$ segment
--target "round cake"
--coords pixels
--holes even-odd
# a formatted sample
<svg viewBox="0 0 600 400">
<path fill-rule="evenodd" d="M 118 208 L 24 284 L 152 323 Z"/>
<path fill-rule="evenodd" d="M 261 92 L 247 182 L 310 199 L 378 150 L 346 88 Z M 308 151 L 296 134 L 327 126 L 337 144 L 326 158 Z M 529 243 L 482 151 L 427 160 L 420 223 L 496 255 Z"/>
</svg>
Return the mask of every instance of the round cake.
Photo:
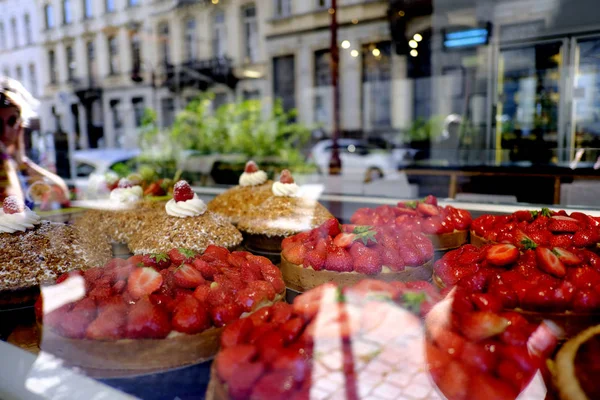
<svg viewBox="0 0 600 400">
<path fill-rule="evenodd" d="M 26 303 L 33 303 L 39 293 L 38 286 L 42 283 L 51 282 L 63 273 L 73 269 L 84 269 L 105 263 L 110 257 L 110 247 L 106 240 L 97 241 L 85 233 L 71 226 L 44 221 L 15 197 L 9 197 L 4 200 L 3 208 L 0 212 L 0 307 L 19 305 Z"/>
<path fill-rule="evenodd" d="M 456 248 L 468 242 L 468 233 L 472 218 L 468 211 L 448 206 L 444 207 L 438 206 L 437 199 L 433 196 L 428 196 L 422 201 L 399 202 L 396 206 L 381 206 L 374 209 L 364 208 L 357 210 L 351 218 L 351 223 L 359 225 L 388 226 L 397 226 L 408 230 L 419 231 L 427 234 L 437 251 L 443 251 Z"/>
<path fill-rule="evenodd" d="M 332 217 L 328 210 L 315 200 L 307 197 L 299 196 L 299 187 L 294 182 L 289 171 L 284 170 L 279 182 L 272 183 L 272 196 L 261 203 L 261 205 L 248 210 L 245 216 L 241 218 L 237 226 L 244 235 L 247 248 L 251 250 L 277 252 L 281 252 L 281 241 L 286 237 L 318 227 Z"/>
<path fill-rule="evenodd" d="M 232 188 L 217 196 L 208 203 L 208 210 L 220 215 L 224 217 L 236 226 L 240 219 L 245 216 L 250 209 L 260 206 L 262 203 L 273 195 L 271 189 L 273 182 L 268 179 L 267 174 L 263 171 L 258 169 L 258 166 L 253 161 L 249 161 L 246 165 L 244 173 L 240 176 L 239 185 Z"/>
<path fill-rule="evenodd" d="M 286 284 L 294 290 L 305 291 L 325 283 L 332 282 L 342 286 L 352 285 L 363 279 L 374 279 L 386 281 L 414 281 L 431 280 L 434 251 L 431 241 L 421 233 L 408 231 L 394 227 L 376 227 L 352 225 L 340 225 L 336 219 L 330 219 L 318 228 L 285 239 L 282 244 L 281 268 Z"/>
<path fill-rule="evenodd" d="M 441 399 L 426 373 L 422 318 L 440 297 L 428 283 L 420 282 L 413 289 L 399 282 L 389 283 L 367 280 L 353 287 L 340 288 L 332 284 L 324 285 L 296 297 L 293 305 L 281 303 L 261 310 L 251 317 L 226 327 L 221 338 L 221 348 L 214 362 L 207 397 L 216 400 L 240 399 L 273 400 L 319 398 L 328 399 L 357 398 L 399 398 Z"/>
<path fill-rule="evenodd" d="M 569 215 L 564 211 L 551 211 L 546 208 L 538 211 L 521 210 L 508 215 L 484 215 L 474 220 L 471 227 L 471 243 L 478 246 L 490 243 L 510 243 L 522 249 L 532 242 L 541 246 L 568 248 L 569 247 L 595 247 L 600 241 L 600 219 L 578 212 L 574 212 Z"/>
<path fill-rule="evenodd" d="M 284 298 L 285 288 L 280 272 L 269 260 L 243 252 L 230 252 L 223 247 L 209 246 L 202 255 L 193 255 L 187 250 L 173 249 L 168 253 L 132 257 L 128 260 L 114 259 L 102 268 L 71 272 L 60 277 L 55 286 L 43 288 L 43 300 L 36 304 L 36 311 L 43 324 L 42 349 L 64 359 L 69 364 L 96 370 L 111 371 L 137 371 L 165 369 L 204 361 L 214 356 L 218 348 L 219 340 L 223 327 L 260 309 Z M 54 294 L 68 289 L 71 298 Z"/>
<path fill-rule="evenodd" d="M 188 183 L 180 180 L 174 187 L 174 197 L 165 205 L 164 209 L 149 213 L 145 218 L 143 224 L 138 231 L 134 233 L 128 243 L 131 253 L 138 254 L 163 253 L 173 248 L 183 248 L 192 250 L 196 252 L 202 252 L 211 244 L 233 249 L 242 243 L 242 235 L 234 226 L 222 217 L 209 211 L 204 203 L 192 190 Z"/>
</svg>

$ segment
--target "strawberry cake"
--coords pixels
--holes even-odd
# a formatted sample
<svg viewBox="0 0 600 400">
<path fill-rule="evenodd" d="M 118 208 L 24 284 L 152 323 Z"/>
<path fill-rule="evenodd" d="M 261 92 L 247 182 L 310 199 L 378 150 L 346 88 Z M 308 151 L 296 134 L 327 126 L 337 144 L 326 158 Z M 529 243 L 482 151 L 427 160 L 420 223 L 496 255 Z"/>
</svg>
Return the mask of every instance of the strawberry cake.
<svg viewBox="0 0 600 400">
<path fill-rule="evenodd" d="M 221 348 L 213 364 L 207 397 L 215 400 L 242 399 L 264 400 L 331 399 L 442 399 L 426 374 L 422 318 L 440 297 L 429 283 L 419 282 L 412 287 L 399 282 L 389 283 L 367 280 L 353 287 L 339 288 L 332 284 L 323 285 L 295 298 L 293 305 L 281 303 L 263 309 L 251 316 L 226 327 L 221 338 Z"/>
<path fill-rule="evenodd" d="M 434 382 L 447 400 L 494 399 L 517 399 L 526 388 L 528 394 L 523 394 L 523 398 L 538 399 L 545 399 L 546 389 L 541 380 L 531 382 L 538 370 L 544 369 L 545 360 L 556 347 L 560 331 L 551 323 L 534 324 L 529 322 L 519 312 L 503 311 L 500 302 L 491 301 L 486 294 L 469 292 L 462 289 L 450 290 L 444 300 L 436 304 L 426 317 L 426 354 L 428 369 Z"/>
<path fill-rule="evenodd" d="M 44 221 L 15 196 L 9 196 L 4 200 L 0 215 L 0 307 L 17 305 L 29 302 L 33 303 L 39 292 L 38 286 L 42 283 L 54 281 L 59 275 L 73 269 L 84 269 L 105 263 L 110 257 L 110 246 L 105 241 L 97 242 L 72 226 Z"/>
<path fill-rule="evenodd" d="M 595 247 L 600 240 L 600 218 L 593 217 L 580 212 L 574 212 L 569 215 L 563 210 L 559 211 L 554 211 L 544 208 L 538 211 L 521 210 L 509 215 L 496 216 L 492 215 L 484 215 L 474 220 L 471 227 L 471 243 L 478 246 L 487 243 L 511 243 L 519 247 L 525 246 L 531 241 L 543 246 L 568 248 L 572 246 L 577 247 Z"/>
<path fill-rule="evenodd" d="M 257 165 L 254 161 L 250 161 L 246 164 L 244 172 L 239 179 L 239 185 L 228 190 L 216 197 L 208 203 L 208 209 L 224 217 L 234 224 L 237 224 L 242 217 L 245 216 L 249 209 L 260 206 L 265 201 L 272 196 L 272 186 L 273 182 L 269 180 L 265 171 L 259 169 Z"/>
<path fill-rule="evenodd" d="M 36 305 L 36 313 L 43 323 L 42 349 L 64 359 L 67 363 L 86 368 L 106 371 L 120 370 L 124 371 L 164 369 L 204 361 L 215 356 L 223 327 L 283 298 L 286 291 L 280 271 L 267 259 L 244 252 L 230 252 L 223 247 L 209 246 L 201 256 L 187 250 L 173 249 L 167 253 L 133 256 L 128 260 L 114 259 L 104 266 L 83 271 L 73 271 L 60 277 L 54 286 L 43 288 L 42 299 Z"/>
<path fill-rule="evenodd" d="M 498 303 L 505 309 L 515 309 L 533 320 L 551 319 L 565 329 L 567 336 L 571 336 L 582 329 L 599 321 L 600 315 L 600 256 L 590 250 L 572 247 L 568 249 L 540 246 L 530 242 L 529 248 L 521 252 L 516 246 L 509 244 L 486 245 L 480 248 L 470 245 L 466 245 L 457 250 L 448 253 L 441 259 L 437 261 L 434 267 L 434 280 L 439 286 L 446 287 L 458 286 L 472 292 L 485 294 L 489 301 Z"/>
<path fill-rule="evenodd" d="M 245 216 L 241 218 L 237 226 L 244 235 L 247 248 L 251 250 L 281 252 L 281 241 L 286 237 L 318 227 L 332 217 L 328 210 L 315 200 L 299 195 L 299 188 L 288 170 L 283 170 L 279 182 L 274 182 L 271 187 L 272 195 L 267 199 L 263 201 L 261 205 L 248 210 Z"/>
<path fill-rule="evenodd" d="M 334 282 L 343 286 L 351 285 L 368 278 L 386 281 L 414 281 L 431 279 L 434 251 L 431 241 L 422 234 L 392 227 L 377 227 L 353 225 L 339 225 L 338 221 L 332 218 L 316 229 L 287 238 L 282 242 L 281 267 L 286 285 L 295 290 L 304 291 L 328 282 Z"/>
<path fill-rule="evenodd" d="M 467 242 L 469 228 L 473 219 L 468 211 L 450 206 L 442 207 L 438 205 L 437 198 L 430 195 L 422 201 L 401 202 L 394 206 L 381 206 L 374 209 L 364 208 L 357 210 L 351 218 L 351 223 L 359 225 L 388 226 L 396 226 L 407 230 L 424 232 L 431 240 L 436 250 L 447 250 L 456 248 Z"/>
<path fill-rule="evenodd" d="M 198 252 L 202 252 L 211 244 L 233 249 L 242 243 L 242 235 L 234 226 L 222 217 L 208 210 L 206 205 L 192 190 L 187 181 L 178 181 L 174 187 L 173 198 L 166 203 L 164 209 L 148 213 L 140 229 L 132 235 L 128 245 L 132 253 L 141 254 L 162 253 L 174 248 L 184 248 Z"/>
</svg>

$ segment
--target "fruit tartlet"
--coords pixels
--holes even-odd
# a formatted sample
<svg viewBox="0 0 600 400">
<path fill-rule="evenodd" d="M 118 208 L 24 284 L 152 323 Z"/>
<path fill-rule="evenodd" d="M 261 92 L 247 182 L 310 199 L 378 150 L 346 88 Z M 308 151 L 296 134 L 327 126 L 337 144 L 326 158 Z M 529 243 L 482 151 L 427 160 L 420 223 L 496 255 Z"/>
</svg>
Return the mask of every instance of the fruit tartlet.
<svg viewBox="0 0 600 400">
<path fill-rule="evenodd" d="M 44 221 L 15 196 L 9 196 L 3 202 L 3 206 L 0 210 L 0 307 L 33 303 L 39 292 L 38 286 L 42 283 L 51 282 L 63 273 L 73 269 L 83 269 L 104 263 L 111 257 L 111 249 L 106 241 L 97 242 L 86 233 L 72 226 Z"/>
<path fill-rule="evenodd" d="M 351 218 L 351 223 L 361 225 L 388 226 L 396 226 L 404 229 L 423 232 L 430 238 L 436 250 L 447 250 L 456 248 L 468 242 L 468 232 L 473 218 L 468 211 L 450 206 L 442 207 L 438 205 L 436 197 L 429 195 L 422 201 L 401 202 L 395 206 L 381 206 L 374 209 L 364 208 L 357 210 Z"/>
<path fill-rule="evenodd" d="M 259 169 L 257 165 L 254 161 L 250 161 L 246 164 L 244 172 L 239 179 L 239 185 L 232 188 L 219 195 L 208 203 L 208 209 L 226 218 L 232 223 L 236 225 L 243 216 L 245 216 L 249 209 L 260 206 L 264 201 L 273 196 L 272 189 L 273 181 L 269 180 L 265 171 Z"/>
<path fill-rule="evenodd" d="M 546 246 L 567 248 L 572 246 L 577 247 L 594 247 L 600 240 L 600 219 L 578 212 L 574 212 L 569 215 L 563 210 L 557 212 L 544 208 L 540 211 L 521 210 L 509 215 L 496 216 L 492 215 L 484 215 L 474 220 L 471 227 L 471 243 L 477 245 L 488 243 L 511 243 L 520 247 L 523 241 L 530 239 L 539 245 Z"/>
<path fill-rule="evenodd" d="M 441 399 L 426 374 L 422 318 L 439 298 L 429 283 L 421 282 L 411 287 L 399 282 L 389 283 L 367 280 L 351 288 L 339 288 L 332 284 L 321 286 L 295 298 L 293 305 L 281 303 L 260 310 L 249 318 L 234 323 L 226 327 L 221 338 L 221 348 L 213 364 L 208 395 L 217 400 L 233 399 L 274 400 L 319 398 L 324 399 L 405 399 Z"/>
<path fill-rule="evenodd" d="M 144 200 L 142 187 L 127 179 L 121 179 L 116 187 L 110 192 L 110 199 L 106 201 L 96 200 L 89 203 L 90 207 L 87 211 L 75 220 L 74 224 L 81 229 L 93 235 L 100 241 L 106 236 L 110 242 L 125 244 L 129 242 L 134 234 L 142 229 L 148 215 L 161 209 L 165 203 L 156 201 Z"/>
<path fill-rule="evenodd" d="M 428 369 L 434 382 L 447 400 L 490 399 L 501 399 L 514 400 L 527 388 L 528 395 L 524 398 L 545 399 L 546 389 L 542 379 L 531 382 L 538 370 L 545 372 L 545 360 L 556 349 L 560 330 L 551 323 L 534 324 L 529 322 L 519 312 L 503 311 L 500 302 L 490 300 L 486 294 L 468 292 L 463 289 L 455 288 L 448 293 L 445 299 L 435 305 L 426 317 L 426 353 Z"/>
<path fill-rule="evenodd" d="M 241 218 L 237 226 L 244 235 L 247 248 L 251 250 L 281 252 L 281 241 L 286 237 L 318 227 L 332 216 L 327 209 L 315 200 L 299 195 L 299 188 L 288 170 L 283 170 L 279 182 L 274 182 L 271 189 L 273 194 L 259 206 L 248 210 L 245 216 Z"/>
<path fill-rule="evenodd" d="M 600 398 L 600 387 L 598 384 L 598 377 L 600 377 L 600 326 L 594 326 L 581 333 L 576 337 L 570 340 L 561 348 L 556 357 L 552 370 L 554 377 L 554 385 L 559 393 L 561 400 L 591 400 Z"/>
<path fill-rule="evenodd" d="M 485 294 L 491 301 L 500 303 L 505 309 L 516 309 L 531 320 L 551 319 L 565 329 L 567 336 L 571 336 L 583 329 L 600 321 L 600 256 L 587 249 L 546 247 L 530 243 L 528 248 L 521 253 L 517 247 L 511 244 L 484 245 L 481 249 L 469 244 L 447 254 L 434 265 L 434 280 L 440 287 L 458 286 L 472 292 Z"/>
<path fill-rule="evenodd" d="M 165 252 L 173 248 L 184 248 L 193 250 L 197 252 L 202 252 L 211 244 L 233 249 L 242 243 L 242 235 L 233 225 L 220 216 L 207 210 L 207 206 L 193 191 L 187 181 L 180 181 L 174 185 L 173 199 L 167 202 L 163 210 L 148 214 L 141 229 L 131 236 L 128 246 L 133 254 L 148 254 Z"/>
<path fill-rule="evenodd" d="M 424 234 L 391 227 L 377 227 L 353 225 L 340 225 L 336 219 L 332 218 L 316 229 L 287 238 L 282 243 L 281 267 L 286 285 L 295 290 L 304 291 L 328 282 L 334 282 L 343 286 L 350 285 L 367 278 L 388 281 L 414 281 L 431 279 L 434 251 L 431 241 Z"/>
<path fill-rule="evenodd" d="M 280 272 L 269 260 L 243 252 L 230 252 L 223 247 L 209 246 L 202 255 L 184 249 L 173 249 L 166 254 L 134 256 L 127 260 L 114 259 L 104 266 L 83 271 L 73 271 L 60 277 L 54 286 L 43 288 L 43 298 L 36 305 L 36 314 L 43 322 L 44 333 L 41 348 L 77 366 L 105 371 L 114 370 L 152 370 L 179 366 L 204 361 L 214 356 L 218 348 L 222 327 L 282 299 L 285 293 L 285 286 Z"/>
</svg>

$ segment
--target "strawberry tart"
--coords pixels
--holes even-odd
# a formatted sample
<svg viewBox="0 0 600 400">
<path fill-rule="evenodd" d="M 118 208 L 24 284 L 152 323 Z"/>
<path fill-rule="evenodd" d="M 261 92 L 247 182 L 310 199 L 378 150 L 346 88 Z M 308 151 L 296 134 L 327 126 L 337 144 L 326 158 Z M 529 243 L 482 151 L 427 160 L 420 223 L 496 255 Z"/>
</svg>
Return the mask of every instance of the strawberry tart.
<svg viewBox="0 0 600 400">
<path fill-rule="evenodd" d="M 521 210 L 509 215 L 496 216 L 492 215 L 484 215 L 474 220 L 471 227 L 471 243 L 478 246 L 488 243 L 511 243 L 519 247 L 525 246 L 532 241 L 540 245 L 545 246 L 568 248 L 572 246 L 577 247 L 595 247 L 600 241 L 600 218 L 593 217 L 580 212 L 574 212 L 569 215 L 563 210 L 559 211 L 554 211 L 544 208 L 540 211 Z"/>
<path fill-rule="evenodd" d="M 431 241 L 422 234 L 392 227 L 377 227 L 353 225 L 339 225 L 338 221 L 332 218 L 316 229 L 287 238 L 282 242 L 281 268 L 286 284 L 294 290 L 305 291 L 328 282 L 333 282 L 343 286 L 351 285 L 368 278 L 386 281 L 414 281 L 431 280 L 434 251 Z"/>
<path fill-rule="evenodd" d="M 148 213 L 143 224 L 138 231 L 133 234 L 128 244 L 130 251 L 135 254 L 163 253 L 173 248 L 184 248 L 199 252 L 204 251 L 208 245 L 212 244 L 233 249 L 242 243 L 242 235 L 234 226 L 222 217 L 208 210 L 206 205 L 193 191 L 187 181 L 178 181 L 174 187 L 173 198 L 166 203 L 164 209 Z"/>
<path fill-rule="evenodd" d="M 480 248 L 470 245 L 466 245 L 457 250 L 448 253 L 441 259 L 437 261 L 434 267 L 434 280 L 439 286 L 446 287 L 457 286 L 474 293 L 483 293 L 492 302 L 498 303 L 505 309 L 515 309 L 533 320 L 551 319 L 565 329 L 567 336 L 571 336 L 586 327 L 599 322 L 600 314 L 600 256 L 588 249 L 547 247 L 530 243 L 528 248 L 521 253 L 517 247 L 511 244 L 486 245 Z"/>
<path fill-rule="evenodd" d="M 213 364 L 207 397 L 216 400 L 241 399 L 265 400 L 330 399 L 442 399 L 426 374 L 422 318 L 440 297 L 429 283 L 419 282 L 413 287 L 398 282 L 390 283 L 366 280 L 353 287 L 339 288 L 332 284 L 323 285 L 295 298 L 294 304 L 279 303 L 226 327 L 221 338 L 221 348 Z"/>
<path fill-rule="evenodd" d="M 351 218 L 351 223 L 361 225 L 386 226 L 395 226 L 409 230 L 423 232 L 430 238 L 436 250 L 447 250 L 456 248 L 467 242 L 469 228 L 473 219 L 468 211 L 450 206 L 442 207 L 438 205 L 437 198 L 430 195 L 422 201 L 401 202 L 394 206 L 381 206 L 374 209 L 364 208 L 357 210 Z"/>
<path fill-rule="evenodd" d="M 269 180 L 265 171 L 259 169 L 257 165 L 254 161 L 250 161 L 246 164 L 244 172 L 239 179 L 239 185 L 230 189 L 219 195 L 208 203 L 208 209 L 226 218 L 234 224 L 237 224 L 242 217 L 245 216 L 249 209 L 260 206 L 265 201 L 272 196 L 272 186 L 273 182 Z"/>
<path fill-rule="evenodd" d="M 209 246 L 201 256 L 185 250 L 173 249 L 167 253 L 133 256 L 128 260 L 114 259 L 103 267 L 71 272 L 60 277 L 54 286 L 42 289 L 42 297 L 36 305 L 36 312 L 43 324 L 42 349 L 64 359 L 67 363 L 89 369 L 100 370 L 109 375 L 111 370 L 134 371 L 165 369 L 204 361 L 215 356 L 223 327 L 283 298 L 286 291 L 280 271 L 267 259 L 244 252 L 230 252 L 225 248 Z"/>
<path fill-rule="evenodd" d="M 95 265 L 101 265 L 110 258 L 110 246 L 105 241 L 97 242 L 72 226 L 44 221 L 15 196 L 9 196 L 4 200 L 2 209 L 0 209 L 0 307 L 5 306 L 21 305 L 29 302 L 33 303 L 39 292 L 38 286 L 43 283 L 52 281 L 65 272 L 74 269 L 85 269 Z"/>
<path fill-rule="evenodd" d="M 426 354 L 428 370 L 433 380 L 447 400 L 488 399 L 517 399 L 526 388 L 528 393 L 522 398 L 539 399 L 545 398 L 546 388 L 541 380 L 531 382 L 536 373 L 544 367 L 546 358 L 552 354 L 557 345 L 559 330 L 551 323 L 534 324 L 529 322 L 519 313 L 501 310 L 501 304 L 491 300 L 486 294 L 469 292 L 462 289 L 454 289 L 449 292 L 445 299 L 435 305 L 426 318 Z"/>
<path fill-rule="evenodd" d="M 251 250 L 281 252 L 281 241 L 286 237 L 317 227 L 332 217 L 328 210 L 315 200 L 299 195 L 299 188 L 288 170 L 283 170 L 279 182 L 274 182 L 271 187 L 272 195 L 259 206 L 247 210 L 246 215 L 241 218 L 237 226 L 240 231 L 244 234 L 247 248 Z"/>
</svg>

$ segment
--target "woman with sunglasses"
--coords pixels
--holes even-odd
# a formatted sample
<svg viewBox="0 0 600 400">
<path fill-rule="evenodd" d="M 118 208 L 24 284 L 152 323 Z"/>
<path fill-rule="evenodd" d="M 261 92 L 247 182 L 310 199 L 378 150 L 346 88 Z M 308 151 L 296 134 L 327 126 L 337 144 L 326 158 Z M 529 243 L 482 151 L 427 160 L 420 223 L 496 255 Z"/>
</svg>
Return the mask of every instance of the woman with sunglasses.
<svg viewBox="0 0 600 400">
<path fill-rule="evenodd" d="M 0 77 L 0 203 L 6 196 L 15 195 L 26 201 L 28 187 L 39 182 L 38 187 L 42 184 L 58 198 L 68 201 L 68 189 L 64 181 L 59 177 L 34 163 L 25 155 L 24 132 L 28 117 L 36 106 L 37 102 L 19 82 L 5 77 Z"/>
</svg>

